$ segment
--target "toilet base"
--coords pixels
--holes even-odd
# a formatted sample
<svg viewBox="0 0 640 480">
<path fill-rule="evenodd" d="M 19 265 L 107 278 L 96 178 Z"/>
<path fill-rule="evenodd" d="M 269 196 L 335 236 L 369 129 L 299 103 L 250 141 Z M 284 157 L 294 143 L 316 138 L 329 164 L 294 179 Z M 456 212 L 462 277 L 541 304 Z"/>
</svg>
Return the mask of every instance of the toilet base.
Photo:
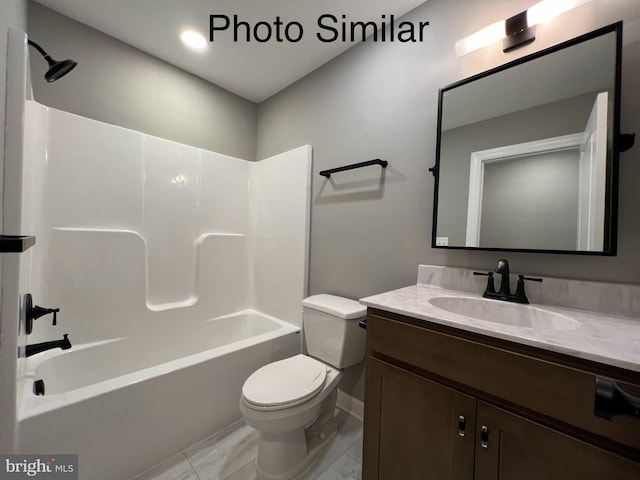
<svg viewBox="0 0 640 480">
<path fill-rule="evenodd" d="M 337 422 L 335 418 L 329 418 L 322 426 L 311 431 L 300 430 L 293 432 L 285 437 L 279 435 L 276 443 L 267 434 L 262 433 L 259 442 L 255 466 L 258 480 L 289 480 L 304 471 L 322 448 L 337 435 Z M 283 473 L 279 474 L 267 473 L 262 466 L 272 470 L 274 464 L 285 465 L 289 468 Z"/>
<path fill-rule="evenodd" d="M 319 450 L 337 434 L 336 410 L 337 388 L 333 389 L 321 404 L 316 417 L 310 425 L 287 432 L 272 433 L 261 431 L 258 443 L 258 451 L 255 464 L 258 480 L 289 480 L 298 474 L 306 468 Z"/>
</svg>

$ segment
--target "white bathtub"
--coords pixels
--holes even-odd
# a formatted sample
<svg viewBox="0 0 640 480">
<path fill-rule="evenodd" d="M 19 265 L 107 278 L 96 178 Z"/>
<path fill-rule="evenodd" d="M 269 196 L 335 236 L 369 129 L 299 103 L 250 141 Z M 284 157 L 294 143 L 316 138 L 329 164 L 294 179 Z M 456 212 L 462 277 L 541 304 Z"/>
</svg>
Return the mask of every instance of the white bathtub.
<svg viewBox="0 0 640 480">
<path fill-rule="evenodd" d="M 76 345 L 69 351 L 51 350 L 29 358 L 28 375 L 23 381 L 24 400 L 19 412 L 19 441 L 21 453 L 48 454 L 79 454 L 79 479 L 84 480 L 127 480 L 164 459 L 241 418 L 238 403 L 243 382 L 251 373 L 264 364 L 300 353 L 300 328 L 254 311 L 243 312 L 207 321 L 188 331 L 163 331 L 162 335 L 151 334 L 142 338 L 127 338 L 87 345 Z M 33 392 L 33 381 L 42 378 L 45 383 L 45 396 L 36 396 Z"/>
</svg>

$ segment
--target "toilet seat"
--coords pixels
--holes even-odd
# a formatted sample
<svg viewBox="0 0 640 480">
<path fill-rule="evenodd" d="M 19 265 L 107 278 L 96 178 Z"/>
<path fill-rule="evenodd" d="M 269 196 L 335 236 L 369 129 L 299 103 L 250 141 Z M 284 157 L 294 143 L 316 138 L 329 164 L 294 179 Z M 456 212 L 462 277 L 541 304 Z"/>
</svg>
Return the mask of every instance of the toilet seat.
<svg viewBox="0 0 640 480">
<path fill-rule="evenodd" d="M 325 384 L 327 376 L 327 365 L 303 354 L 299 354 L 293 357 L 271 363 L 255 371 L 245 382 L 242 389 L 243 398 L 249 407 L 253 406 L 261 410 L 277 410 L 287 408 L 304 402 L 318 394 Z"/>
</svg>

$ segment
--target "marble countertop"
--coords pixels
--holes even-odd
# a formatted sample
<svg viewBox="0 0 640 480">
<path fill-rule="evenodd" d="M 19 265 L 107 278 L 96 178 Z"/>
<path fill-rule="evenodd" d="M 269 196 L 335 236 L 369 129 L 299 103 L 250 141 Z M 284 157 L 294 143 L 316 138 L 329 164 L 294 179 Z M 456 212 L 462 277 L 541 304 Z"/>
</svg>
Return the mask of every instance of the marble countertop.
<svg viewBox="0 0 640 480">
<path fill-rule="evenodd" d="M 640 318 L 562 306 L 539 304 L 519 305 L 523 308 L 538 308 L 570 317 L 579 323 L 578 327 L 567 330 L 539 329 L 508 325 L 477 319 L 443 310 L 431 304 L 430 299 L 445 296 L 483 298 L 478 294 L 470 293 L 419 283 L 415 285 L 363 298 L 359 301 L 366 306 L 400 314 L 438 324 L 456 328 L 594 361 L 634 371 L 640 372 Z M 485 301 L 505 303 L 497 300 Z"/>
</svg>

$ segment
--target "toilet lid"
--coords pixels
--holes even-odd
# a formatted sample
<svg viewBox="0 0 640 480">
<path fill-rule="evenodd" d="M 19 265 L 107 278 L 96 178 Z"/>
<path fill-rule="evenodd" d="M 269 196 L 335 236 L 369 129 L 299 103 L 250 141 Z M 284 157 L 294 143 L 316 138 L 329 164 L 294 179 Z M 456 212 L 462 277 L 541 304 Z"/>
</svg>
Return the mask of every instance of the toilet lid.
<svg viewBox="0 0 640 480">
<path fill-rule="evenodd" d="M 251 404 L 263 407 L 277 406 L 300 402 L 315 395 L 325 385 L 327 370 L 326 365 L 310 357 L 300 354 L 293 357 L 271 363 L 255 371 L 245 382 L 242 389 L 243 398 Z"/>
</svg>

